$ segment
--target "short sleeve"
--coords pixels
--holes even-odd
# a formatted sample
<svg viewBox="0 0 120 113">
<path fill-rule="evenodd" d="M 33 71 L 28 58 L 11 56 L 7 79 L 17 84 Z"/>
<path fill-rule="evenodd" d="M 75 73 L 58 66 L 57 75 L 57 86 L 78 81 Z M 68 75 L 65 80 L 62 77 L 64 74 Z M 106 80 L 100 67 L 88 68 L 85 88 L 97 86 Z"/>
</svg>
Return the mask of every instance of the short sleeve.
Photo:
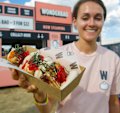
<svg viewBox="0 0 120 113">
<path fill-rule="evenodd" d="M 120 94 L 120 57 L 117 56 L 115 60 L 115 65 L 113 66 L 115 66 L 114 70 L 115 68 L 114 75 L 114 76 L 111 88 L 111 93 L 110 91 L 111 95 L 118 94 Z"/>
</svg>

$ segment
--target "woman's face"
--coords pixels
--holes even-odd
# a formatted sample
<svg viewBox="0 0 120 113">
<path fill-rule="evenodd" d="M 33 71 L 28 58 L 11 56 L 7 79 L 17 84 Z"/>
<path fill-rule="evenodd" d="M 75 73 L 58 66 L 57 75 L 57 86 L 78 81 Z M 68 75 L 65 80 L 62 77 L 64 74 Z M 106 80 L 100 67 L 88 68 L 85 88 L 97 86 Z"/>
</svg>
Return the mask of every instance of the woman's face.
<svg viewBox="0 0 120 113">
<path fill-rule="evenodd" d="M 84 3 L 80 5 L 78 12 L 78 14 L 77 19 L 74 19 L 73 22 L 79 33 L 81 39 L 82 39 L 88 42 L 95 41 L 96 41 L 96 40 L 100 33 L 104 22 L 104 12 L 102 8 L 99 4 L 89 1 L 89 2 Z"/>
</svg>

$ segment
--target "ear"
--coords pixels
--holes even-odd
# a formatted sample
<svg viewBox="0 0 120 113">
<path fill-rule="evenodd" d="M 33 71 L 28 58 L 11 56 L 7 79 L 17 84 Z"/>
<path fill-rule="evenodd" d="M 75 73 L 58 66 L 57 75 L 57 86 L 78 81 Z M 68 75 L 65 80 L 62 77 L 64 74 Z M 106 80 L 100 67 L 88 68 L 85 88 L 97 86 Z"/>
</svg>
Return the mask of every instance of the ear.
<svg viewBox="0 0 120 113">
<path fill-rule="evenodd" d="M 73 24 L 75 28 L 76 30 L 77 28 L 77 21 L 75 17 L 73 17 Z"/>
</svg>

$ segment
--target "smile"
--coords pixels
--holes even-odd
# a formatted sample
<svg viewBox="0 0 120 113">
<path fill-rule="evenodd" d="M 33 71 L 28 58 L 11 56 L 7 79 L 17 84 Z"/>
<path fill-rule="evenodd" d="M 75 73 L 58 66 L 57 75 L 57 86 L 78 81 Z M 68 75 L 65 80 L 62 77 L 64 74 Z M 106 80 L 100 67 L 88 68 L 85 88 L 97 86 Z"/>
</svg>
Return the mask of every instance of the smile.
<svg viewBox="0 0 120 113">
<path fill-rule="evenodd" d="M 85 31 L 89 32 L 93 33 L 91 32 L 96 32 L 96 30 L 94 29 L 89 29 Z"/>
</svg>

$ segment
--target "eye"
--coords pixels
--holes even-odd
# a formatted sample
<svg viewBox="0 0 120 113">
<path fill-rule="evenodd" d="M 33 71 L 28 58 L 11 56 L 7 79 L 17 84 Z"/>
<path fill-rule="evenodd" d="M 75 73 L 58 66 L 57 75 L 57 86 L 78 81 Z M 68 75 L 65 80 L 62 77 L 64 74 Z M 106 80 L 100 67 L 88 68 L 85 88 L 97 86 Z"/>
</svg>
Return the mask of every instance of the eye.
<svg viewBox="0 0 120 113">
<path fill-rule="evenodd" d="M 96 17 L 95 20 L 101 21 L 103 19 L 100 17 Z"/>
<path fill-rule="evenodd" d="M 95 18 L 95 20 L 101 21 L 102 20 L 102 16 L 100 15 L 96 15 Z"/>
<path fill-rule="evenodd" d="M 87 18 L 83 18 L 81 19 L 87 21 L 89 19 Z"/>
<path fill-rule="evenodd" d="M 82 20 L 86 21 L 90 18 L 88 16 L 84 16 L 83 15 Z"/>
</svg>

